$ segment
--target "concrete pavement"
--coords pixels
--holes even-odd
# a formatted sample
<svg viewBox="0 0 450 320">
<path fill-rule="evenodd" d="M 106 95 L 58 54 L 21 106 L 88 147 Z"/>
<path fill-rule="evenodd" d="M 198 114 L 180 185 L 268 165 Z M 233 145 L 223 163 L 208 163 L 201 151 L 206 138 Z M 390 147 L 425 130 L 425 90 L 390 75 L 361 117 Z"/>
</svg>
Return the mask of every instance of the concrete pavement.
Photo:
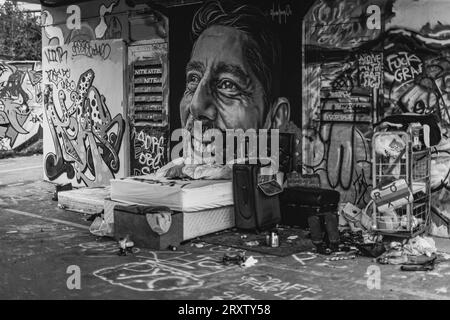
<svg viewBox="0 0 450 320">
<path fill-rule="evenodd" d="M 378 265 L 368 258 L 358 257 L 353 260 L 332 262 L 314 253 L 301 253 L 285 257 L 266 256 L 248 251 L 247 256 L 253 255 L 258 261 L 256 265 L 246 269 L 236 266 L 226 266 L 219 262 L 224 253 L 235 253 L 236 249 L 204 243 L 201 249 L 188 243 L 180 247 L 178 251 L 154 251 L 136 248 L 134 253 L 123 257 L 117 255 L 117 244 L 110 239 L 98 238 L 90 234 L 87 229 L 90 223 L 83 215 L 58 209 L 56 202 L 51 200 L 54 188 L 52 184 L 42 181 L 40 166 L 43 157 L 31 157 L 0 160 L 0 221 L 0 298 L 7 299 L 197 299 L 205 300 L 214 299 L 238 300 L 265 299 L 294 300 L 301 299 L 450 299 L 450 261 L 440 263 L 433 272 L 401 272 L 398 266 Z"/>
</svg>

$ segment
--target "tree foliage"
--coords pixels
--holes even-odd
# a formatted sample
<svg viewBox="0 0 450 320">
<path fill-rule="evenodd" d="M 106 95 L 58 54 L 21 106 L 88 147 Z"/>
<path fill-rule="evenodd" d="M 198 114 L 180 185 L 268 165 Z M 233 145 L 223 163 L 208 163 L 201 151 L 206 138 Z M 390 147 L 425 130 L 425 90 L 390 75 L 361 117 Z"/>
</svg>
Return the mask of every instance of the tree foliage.
<svg viewBox="0 0 450 320">
<path fill-rule="evenodd" d="M 14 2 L 7 0 L 4 4 L 0 5 L 0 55 L 8 57 L 15 60 L 41 60 L 41 33 L 40 20 L 39 16 L 21 9 Z"/>
</svg>

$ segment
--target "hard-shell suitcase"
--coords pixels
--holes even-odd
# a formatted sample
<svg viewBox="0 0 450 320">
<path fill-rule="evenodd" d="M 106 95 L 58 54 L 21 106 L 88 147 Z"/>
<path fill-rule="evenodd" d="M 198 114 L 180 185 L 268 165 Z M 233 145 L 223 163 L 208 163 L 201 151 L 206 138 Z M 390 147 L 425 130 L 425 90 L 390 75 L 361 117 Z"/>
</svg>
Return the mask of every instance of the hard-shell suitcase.
<svg viewBox="0 0 450 320">
<path fill-rule="evenodd" d="M 114 236 L 116 240 L 128 237 L 138 247 L 148 248 L 158 250 L 164 250 L 169 248 L 169 246 L 178 246 L 183 240 L 183 215 L 179 212 L 172 212 L 168 207 L 157 207 L 137 205 L 116 205 L 114 208 Z"/>
<path fill-rule="evenodd" d="M 259 186 L 259 179 L 258 174 L 261 166 L 254 164 L 235 164 L 233 167 L 233 189 L 235 212 L 235 217 L 236 227 L 239 229 L 261 231 L 269 229 L 273 227 L 281 221 L 278 193 L 271 196 L 265 194 Z"/>
<path fill-rule="evenodd" d="M 340 198 L 340 194 L 338 191 L 320 188 L 300 187 L 292 187 L 285 189 L 281 197 L 283 204 L 282 224 L 289 225 L 297 225 L 302 227 L 309 226 L 311 233 L 311 238 L 314 244 L 320 244 L 323 240 L 323 230 L 326 229 L 326 236 L 331 244 L 337 245 L 339 241 L 339 235 L 337 217 L 337 210 Z"/>
<path fill-rule="evenodd" d="M 281 197 L 283 204 L 293 204 L 299 207 L 302 214 L 316 214 L 325 213 L 337 210 L 340 198 L 340 194 L 338 191 L 320 188 L 304 187 L 291 187 L 289 188 L 285 188 Z"/>
</svg>

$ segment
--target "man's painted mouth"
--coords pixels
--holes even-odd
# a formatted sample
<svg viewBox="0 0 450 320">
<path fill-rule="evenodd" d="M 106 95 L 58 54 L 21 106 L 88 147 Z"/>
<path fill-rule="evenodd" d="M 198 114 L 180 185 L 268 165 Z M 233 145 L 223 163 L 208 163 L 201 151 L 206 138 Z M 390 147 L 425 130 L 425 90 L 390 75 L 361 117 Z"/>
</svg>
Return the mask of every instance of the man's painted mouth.
<svg viewBox="0 0 450 320">
<path fill-rule="evenodd" d="M 215 142 L 215 138 L 213 137 L 208 141 L 203 140 L 198 140 L 196 136 L 195 135 L 191 133 L 191 147 L 194 152 L 199 155 L 208 154 L 214 155 L 216 148 Z"/>
</svg>

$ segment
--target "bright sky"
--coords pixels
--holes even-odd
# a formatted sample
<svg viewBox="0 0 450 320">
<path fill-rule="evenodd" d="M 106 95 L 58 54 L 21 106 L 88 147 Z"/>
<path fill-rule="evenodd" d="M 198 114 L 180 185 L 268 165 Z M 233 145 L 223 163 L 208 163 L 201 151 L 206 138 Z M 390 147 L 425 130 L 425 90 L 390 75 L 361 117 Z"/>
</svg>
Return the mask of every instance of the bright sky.
<svg viewBox="0 0 450 320">
<path fill-rule="evenodd" d="M 20 7 L 26 10 L 40 10 L 41 8 L 42 7 L 38 4 L 31 4 L 18 2 L 19 7 Z M 0 0 L 0 4 L 2 4 L 6 1 L 4 0 Z"/>
</svg>

